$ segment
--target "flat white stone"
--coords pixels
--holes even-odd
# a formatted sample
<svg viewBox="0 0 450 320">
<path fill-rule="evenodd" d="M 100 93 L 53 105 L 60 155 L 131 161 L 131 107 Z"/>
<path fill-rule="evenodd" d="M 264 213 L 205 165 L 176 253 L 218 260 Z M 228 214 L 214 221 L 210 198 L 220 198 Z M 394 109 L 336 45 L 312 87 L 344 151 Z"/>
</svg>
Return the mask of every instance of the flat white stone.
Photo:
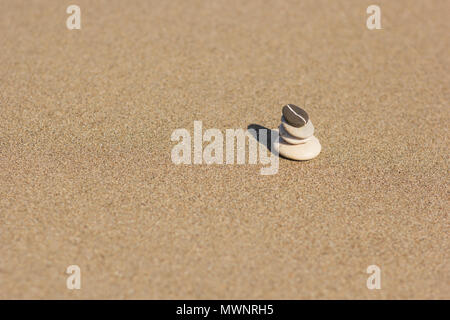
<svg viewBox="0 0 450 320">
<path fill-rule="evenodd" d="M 285 141 L 291 144 L 300 144 L 305 143 L 311 140 L 312 138 L 312 136 L 305 139 L 299 139 L 289 134 L 286 130 L 283 125 L 280 125 L 278 129 L 279 129 L 279 134 L 283 139 Z"/>
<path fill-rule="evenodd" d="M 314 127 L 310 119 L 304 126 L 298 128 L 290 125 L 282 115 L 281 121 L 283 126 L 290 135 L 294 136 L 294 138 L 303 139 L 309 138 L 309 137 L 313 136 L 314 132 Z"/>
<path fill-rule="evenodd" d="M 280 137 L 279 141 L 274 143 L 273 146 L 278 153 L 283 156 L 290 159 L 295 160 L 310 160 L 318 156 L 321 151 L 321 145 L 318 139 L 313 135 L 308 142 L 301 144 L 290 144 L 285 141 Z"/>
</svg>

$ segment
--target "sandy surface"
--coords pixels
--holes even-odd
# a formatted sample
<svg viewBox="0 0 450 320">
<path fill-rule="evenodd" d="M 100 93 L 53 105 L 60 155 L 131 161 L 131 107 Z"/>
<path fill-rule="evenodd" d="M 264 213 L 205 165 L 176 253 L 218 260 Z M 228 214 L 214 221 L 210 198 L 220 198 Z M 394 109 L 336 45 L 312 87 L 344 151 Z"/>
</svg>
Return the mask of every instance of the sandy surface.
<svg viewBox="0 0 450 320">
<path fill-rule="evenodd" d="M 0 298 L 225 298 L 301 299 L 306 298 L 450 298 L 449 237 L 449 66 L 450 1 L 380 1 L 383 31 L 366 29 L 366 9 L 373 1 L 96 1 L 36 1 L 0 0 Z M 297 162 L 281 159 L 278 175 L 260 176 L 261 165 L 174 165 L 171 160 L 171 132 L 177 128 L 193 129 L 193 120 L 202 120 L 204 128 L 247 128 L 251 123 L 276 129 L 285 102 L 306 106 L 324 150 L 311 162 Z M 74 2 L 82 8 L 82 30 L 67 30 L 65 8 Z M 67 290 L 65 269 L 72 264 L 81 266 L 82 290 Z M 382 290 L 368 290 L 366 268 L 373 263 L 382 268 Z"/>
</svg>

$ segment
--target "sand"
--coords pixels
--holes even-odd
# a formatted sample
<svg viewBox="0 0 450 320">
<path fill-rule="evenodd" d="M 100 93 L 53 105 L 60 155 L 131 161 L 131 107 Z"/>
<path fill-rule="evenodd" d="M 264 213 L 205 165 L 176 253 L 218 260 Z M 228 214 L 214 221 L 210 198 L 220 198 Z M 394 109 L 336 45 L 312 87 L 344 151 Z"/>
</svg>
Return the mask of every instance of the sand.
<svg viewBox="0 0 450 320">
<path fill-rule="evenodd" d="M 450 298 L 449 241 L 449 64 L 450 1 L 378 1 L 382 11 L 382 31 L 366 29 L 366 8 L 374 1 L 123 1 L 45 1 L 1 0 L 0 17 L 0 298 L 123 299 L 423 299 Z M 319 157 L 306 163 L 281 159 L 278 175 L 260 176 L 261 165 L 174 165 L 171 160 L 171 133 L 179 127 L 193 131 L 193 120 L 202 120 L 204 128 L 246 128 L 253 124 L 275 129 L 280 122 L 281 107 L 288 102 L 305 108 L 313 121 L 323 149 Z M 74 2 L 82 8 L 82 30 L 66 29 L 66 7 Z M 73 263 L 81 267 L 82 290 L 67 290 L 65 269 Z M 367 266 L 374 264 L 381 268 L 382 290 L 367 290 Z"/>
</svg>

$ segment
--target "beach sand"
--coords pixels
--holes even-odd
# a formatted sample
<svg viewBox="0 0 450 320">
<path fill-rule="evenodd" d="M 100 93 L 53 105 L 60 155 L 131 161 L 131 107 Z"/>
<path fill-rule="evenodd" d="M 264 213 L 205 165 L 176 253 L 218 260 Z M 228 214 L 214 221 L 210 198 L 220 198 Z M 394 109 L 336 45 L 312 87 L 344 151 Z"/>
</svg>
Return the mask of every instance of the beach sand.
<svg viewBox="0 0 450 320">
<path fill-rule="evenodd" d="M 374 1 L 190 1 L 76 0 L 81 9 L 81 30 L 66 29 L 67 7 L 75 1 L 46 1 L 1 0 L 0 14 L 0 298 L 95 299 L 421 299 L 450 298 L 449 237 L 449 91 L 450 39 L 450 1 L 380 1 L 382 30 L 368 30 L 366 9 Z M 278 174 L 260 176 L 261 165 L 176 165 L 171 162 L 172 132 L 179 127 L 193 131 L 193 121 L 202 121 L 204 129 L 244 128 L 253 124 L 276 129 L 280 122 L 281 107 L 290 102 L 308 110 L 323 148 L 318 158 L 304 163 L 280 159 Z M 66 289 L 66 269 L 70 264 L 81 267 L 82 290 Z M 369 290 L 366 286 L 368 265 L 381 267 L 381 290 Z"/>
</svg>

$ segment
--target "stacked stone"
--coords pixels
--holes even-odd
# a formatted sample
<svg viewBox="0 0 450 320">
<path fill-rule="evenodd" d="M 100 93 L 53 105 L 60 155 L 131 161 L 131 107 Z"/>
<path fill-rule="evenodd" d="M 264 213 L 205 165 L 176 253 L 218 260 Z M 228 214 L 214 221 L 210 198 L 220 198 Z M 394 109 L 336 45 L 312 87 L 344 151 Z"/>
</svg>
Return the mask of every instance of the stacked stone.
<svg viewBox="0 0 450 320">
<path fill-rule="evenodd" d="M 314 158 L 321 152 L 321 145 L 318 139 L 314 135 L 314 127 L 306 111 L 292 104 L 289 104 L 283 107 L 282 112 L 283 115 L 281 119 L 282 122 L 279 127 L 279 132 L 280 140 L 273 145 L 281 156 L 295 160 L 309 160 Z"/>
</svg>

